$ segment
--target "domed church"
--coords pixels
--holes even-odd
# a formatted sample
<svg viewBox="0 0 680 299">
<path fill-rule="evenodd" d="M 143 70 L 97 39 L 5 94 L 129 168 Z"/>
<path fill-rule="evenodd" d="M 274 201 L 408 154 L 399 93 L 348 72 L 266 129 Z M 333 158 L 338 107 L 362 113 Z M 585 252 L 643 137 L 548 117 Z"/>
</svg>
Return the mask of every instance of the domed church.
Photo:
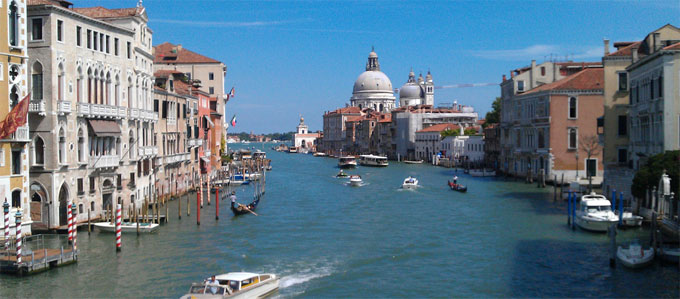
<svg viewBox="0 0 680 299">
<path fill-rule="evenodd" d="M 371 108 L 376 111 L 385 113 L 395 108 L 396 100 L 391 82 L 389 78 L 384 73 L 380 71 L 380 66 L 376 52 L 372 49 L 369 55 L 366 67 L 366 71 L 359 75 L 354 84 L 353 93 L 350 99 L 350 105 L 362 109 L 367 108 Z"/>
<path fill-rule="evenodd" d="M 411 69 L 408 80 L 400 89 L 399 96 L 400 106 L 412 106 L 424 104 L 425 105 L 434 105 L 434 85 L 431 73 L 430 74 L 429 70 L 424 80 L 421 73 L 416 83 L 415 75 L 412 69 Z"/>
</svg>

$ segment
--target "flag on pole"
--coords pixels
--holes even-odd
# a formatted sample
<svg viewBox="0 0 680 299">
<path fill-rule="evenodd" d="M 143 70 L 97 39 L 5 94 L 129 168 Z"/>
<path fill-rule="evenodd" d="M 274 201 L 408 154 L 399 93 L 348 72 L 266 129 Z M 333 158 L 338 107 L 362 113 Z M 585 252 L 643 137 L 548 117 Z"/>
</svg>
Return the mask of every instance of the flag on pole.
<svg viewBox="0 0 680 299">
<path fill-rule="evenodd" d="M 235 89 L 233 86 L 229 93 L 229 97 L 235 97 Z"/>
<path fill-rule="evenodd" d="M 0 124 L 0 139 L 5 139 L 11 134 L 15 132 L 18 128 L 26 124 L 27 120 L 29 102 L 30 92 L 14 107 L 12 109 L 6 117 Z"/>
<path fill-rule="evenodd" d="M 231 122 L 230 122 L 232 127 L 235 127 L 236 123 L 236 118 L 235 114 L 234 114 L 231 120 Z"/>
</svg>

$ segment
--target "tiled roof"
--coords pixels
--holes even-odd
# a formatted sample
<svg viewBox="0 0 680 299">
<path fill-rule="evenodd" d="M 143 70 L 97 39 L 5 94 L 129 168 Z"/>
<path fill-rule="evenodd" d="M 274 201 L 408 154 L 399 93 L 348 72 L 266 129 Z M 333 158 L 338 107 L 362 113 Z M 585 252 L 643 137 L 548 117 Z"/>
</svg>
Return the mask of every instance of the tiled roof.
<svg viewBox="0 0 680 299">
<path fill-rule="evenodd" d="M 378 122 L 383 123 L 387 123 L 391 122 L 392 118 L 392 115 L 389 113 L 385 113 L 387 114 L 381 114 Z"/>
<path fill-rule="evenodd" d="M 186 64 L 197 63 L 221 63 L 221 62 L 194 52 L 177 45 L 172 44 L 167 42 L 161 44 L 154 47 L 154 63 L 167 64 L 173 63 L 177 64 L 181 64 L 186 63 Z"/>
<path fill-rule="evenodd" d="M 92 18 L 98 19 L 113 18 L 130 17 L 140 15 L 144 12 L 144 8 L 142 7 L 125 8 L 115 9 L 110 9 L 100 6 L 95 7 L 77 8 L 72 8 L 72 10 L 76 12 Z"/>
<path fill-rule="evenodd" d="M 423 129 L 416 132 L 416 133 L 435 132 L 441 132 L 448 129 L 449 130 L 459 130 L 460 126 L 456 124 L 450 123 L 445 123 L 443 124 L 437 124 Z"/>
<path fill-rule="evenodd" d="M 680 50 L 680 42 L 664 47 L 663 50 Z"/>
<path fill-rule="evenodd" d="M 596 90 L 603 89 L 604 75 L 603 68 L 599 67 L 600 68 L 587 68 L 567 77 L 552 83 L 539 86 L 524 93 L 525 94 L 549 90 Z"/>
<path fill-rule="evenodd" d="M 637 47 L 638 49 L 638 54 L 644 54 L 640 52 L 640 46 L 641 42 L 637 41 L 639 42 L 633 42 L 619 49 L 619 50 L 609 54 L 606 56 L 631 56 L 632 54 L 632 48 Z"/>
<path fill-rule="evenodd" d="M 328 114 L 357 114 L 361 113 L 361 109 L 357 107 L 346 107 L 344 108 L 339 108 L 333 111 L 328 112 Z"/>
<path fill-rule="evenodd" d="M 64 7 L 68 7 L 73 5 L 71 2 L 62 0 L 28 0 L 27 3 L 28 6 L 39 5 L 56 5 Z"/>
<path fill-rule="evenodd" d="M 346 122 L 356 122 L 361 121 L 364 117 L 360 115 L 355 116 L 351 116 L 351 115 L 346 117 Z"/>
<path fill-rule="evenodd" d="M 182 72 L 175 70 L 156 70 L 158 71 L 154 72 L 154 77 L 161 78 L 167 78 L 171 75 L 176 74 L 183 74 Z"/>
</svg>

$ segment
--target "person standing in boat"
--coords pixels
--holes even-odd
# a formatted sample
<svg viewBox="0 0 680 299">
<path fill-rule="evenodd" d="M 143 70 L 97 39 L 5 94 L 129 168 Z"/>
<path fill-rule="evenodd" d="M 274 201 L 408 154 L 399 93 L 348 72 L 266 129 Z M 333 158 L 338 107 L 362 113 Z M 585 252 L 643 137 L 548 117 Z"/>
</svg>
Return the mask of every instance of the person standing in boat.
<svg viewBox="0 0 680 299">
<path fill-rule="evenodd" d="M 454 176 L 453 179 L 453 184 L 456 185 L 457 185 L 457 182 L 458 178 L 455 174 Z"/>
</svg>

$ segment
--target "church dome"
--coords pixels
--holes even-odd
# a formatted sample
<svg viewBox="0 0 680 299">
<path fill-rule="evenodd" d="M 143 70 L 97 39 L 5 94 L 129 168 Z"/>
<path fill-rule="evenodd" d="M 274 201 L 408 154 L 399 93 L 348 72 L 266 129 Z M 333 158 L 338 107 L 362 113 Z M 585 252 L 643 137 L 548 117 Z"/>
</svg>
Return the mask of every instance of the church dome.
<svg viewBox="0 0 680 299">
<path fill-rule="evenodd" d="M 421 90 L 420 86 L 410 83 L 405 83 L 400 89 L 399 95 L 400 99 L 420 99 L 421 97 Z"/>
<path fill-rule="evenodd" d="M 357 78 L 354 84 L 353 93 L 364 92 L 368 92 L 385 91 L 391 93 L 393 92 L 392 85 L 390 80 L 383 72 L 379 71 L 365 71 Z"/>
</svg>

